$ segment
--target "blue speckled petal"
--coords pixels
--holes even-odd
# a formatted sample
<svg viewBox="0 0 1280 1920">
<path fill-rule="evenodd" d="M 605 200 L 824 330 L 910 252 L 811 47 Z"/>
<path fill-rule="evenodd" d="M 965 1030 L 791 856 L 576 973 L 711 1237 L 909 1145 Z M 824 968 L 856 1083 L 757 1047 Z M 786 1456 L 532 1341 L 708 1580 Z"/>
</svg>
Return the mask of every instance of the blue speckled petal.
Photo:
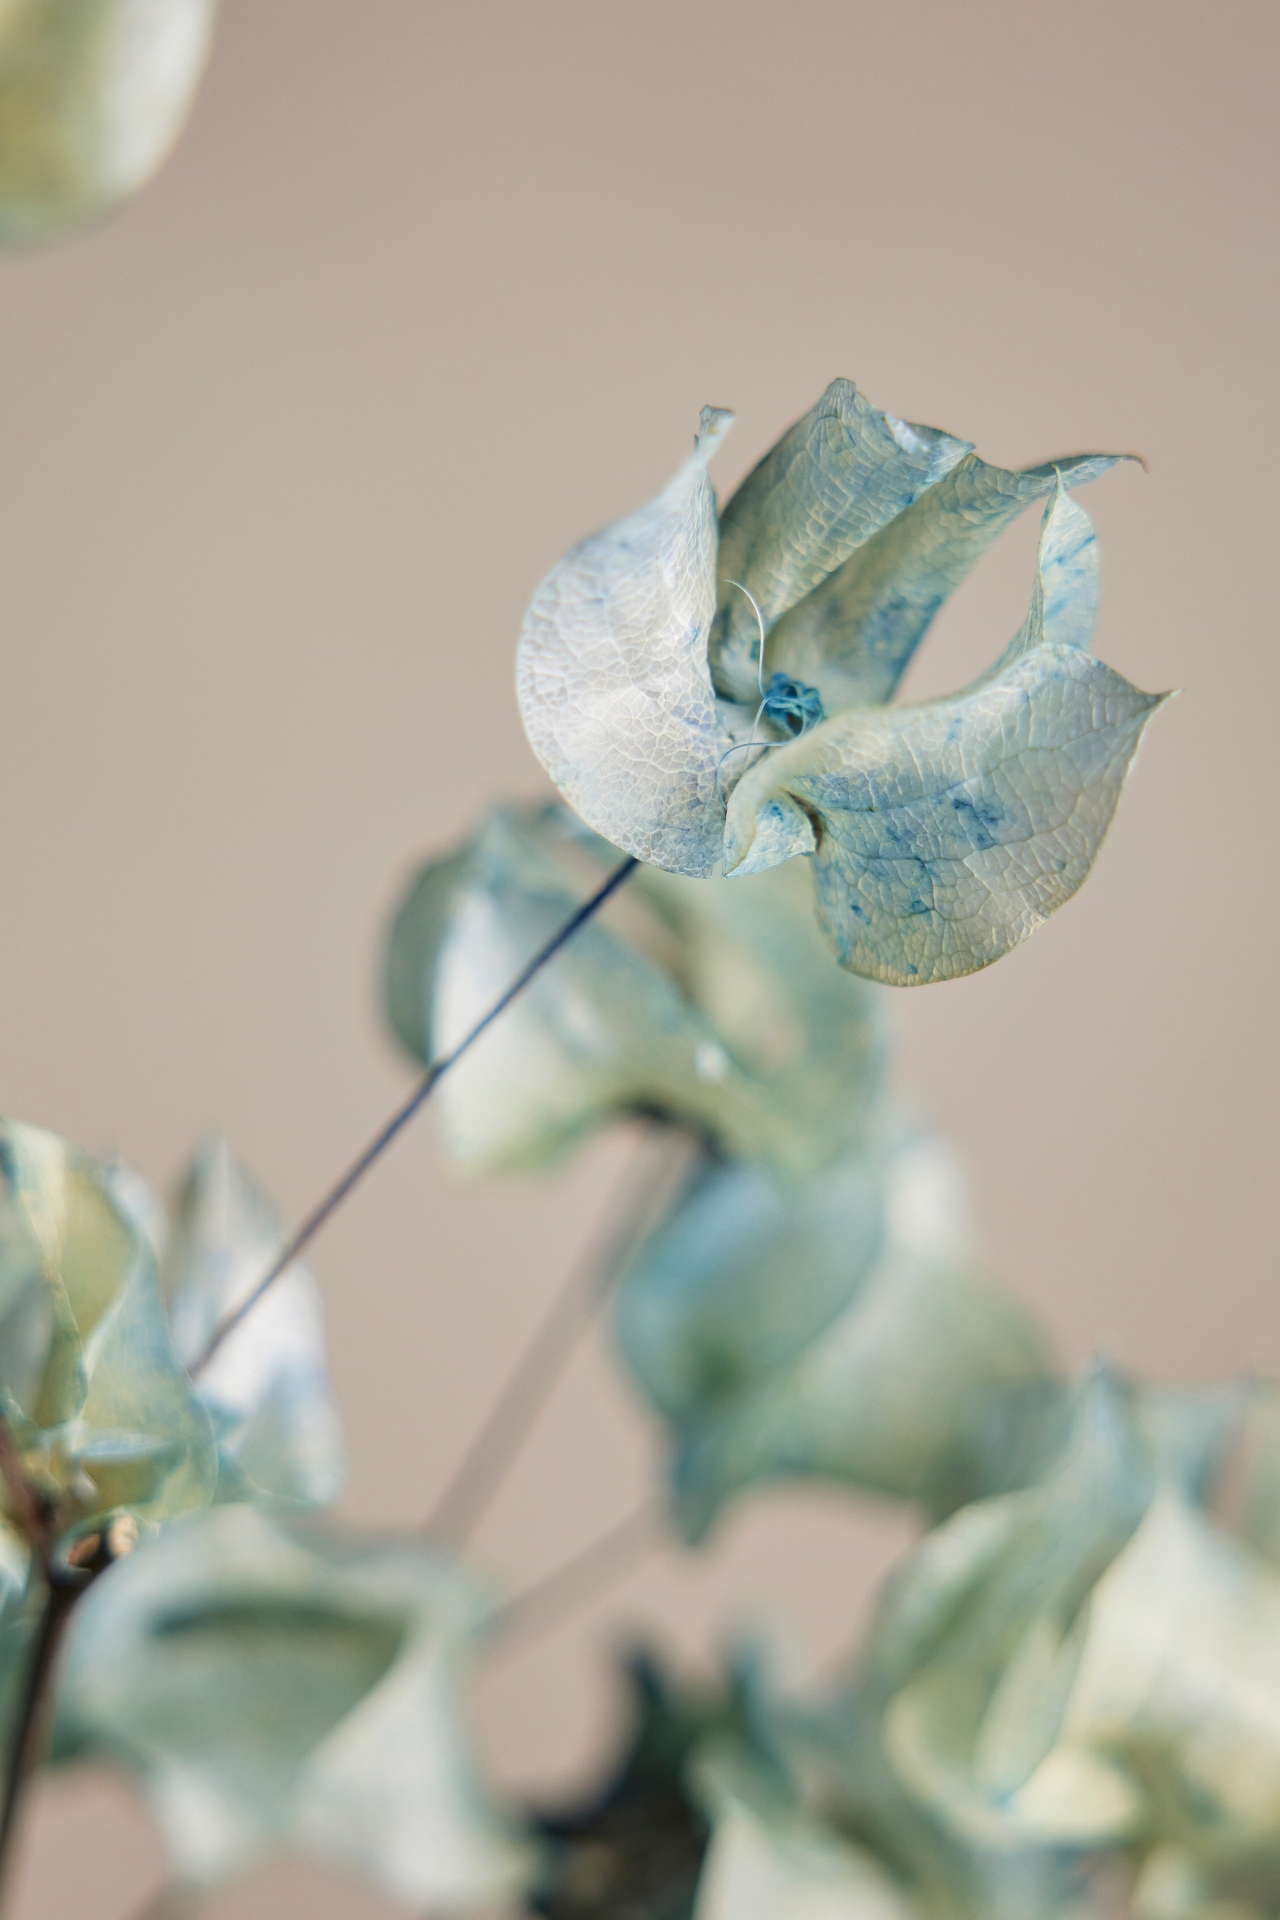
<svg viewBox="0 0 1280 1920">
<path fill-rule="evenodd" d="M 1028 620 L 992 670 L 957 695 L 908 707 L 850 710 L 761 758 L 734 790 L 727 815 L 725 870 L 753 872 L 791 854 L 813 852 L 818 917 L 844 967 L 891 984 L 912 985 L 958 977 L 988 965 L 1027 937 L 1080 886 L 1094 862 L 1146 724 L 1165 696 L 1148 695 L 1080 649 L 1092 623 L 1096 562 L 1088 517 L 1059 487 L 1046 516 L 1036 588 Z"/>
<path fill-rule="evenodd" d="M 706 655 L 714 610 L 717 537 L 715 501 L 705 465 L 734 417 L 727 411 L 705 408 L 695 451 L 660 496 L 628 518 L 578 544 L 554 567 L 537 589 L 525 617 L 516 661 L 520 711 L 531 746 L 559 788 L 586 823 L 619 848 L 661 868 L 696 876 L 709 875 L 719 857 L 723 817 L 716 772 L 730 741 L 718 718 Z"/>
<path fill-rule="evenodd" d="M 723 510 L 720 529 L 719 604 L 710 649 L 712 672 L 719 692 L 740 702 L 750 701 L 757 686 L 759 635 L 752 606 L 728 582 L 741 582 L 758 602 L 767 628 L 962 460 L 969 445 L 937 430 L 907 423 L 873 408 L 850 380 L 836 379 L 810 411 L 793 425 L 750 473 Z"/>
<path fill-rule="evenodd" d="M 1017 472 L 991 466 L 972 452 L 787 613 L 769 636 L 767 664 L 819 689 L 827 712 L 888 702 L 937 611 L 1002 532 L 1033 500 L 1054 492 L 1061 483 L 1077 487 L 1105 473 L 1122 456 L 1079 455 Z M 1092 604 L 1081 595 L 1076 602 L 1079 625 L 1092 624 Z M 1088 631 L 1081 631 L 1076 644 L 1087 644 Z"/>
</svg>

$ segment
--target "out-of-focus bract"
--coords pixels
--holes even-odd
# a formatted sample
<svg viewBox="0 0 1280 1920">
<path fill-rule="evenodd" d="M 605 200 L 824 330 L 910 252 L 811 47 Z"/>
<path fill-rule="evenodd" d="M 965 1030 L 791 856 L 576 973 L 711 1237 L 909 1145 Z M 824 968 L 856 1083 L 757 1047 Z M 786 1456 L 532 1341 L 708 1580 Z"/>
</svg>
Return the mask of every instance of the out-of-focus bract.
<svg viewBox="0 0 1280 1920">
<path fill-rule="evenodd" d="M 99 1581 L 80 1609 L 63 1695 L 57 1758 L 95 1760 L 127 1769 L 141 1780 L 180 1887 L 210 1888 L 285 1846 L 349 1869 L 410 1906 L 477 1907 L 511 1893 L 528 1874 L 528 1851 L 479 1788 L 460 1714 L 467 1651 L 489 1608 L 471 1578 L 420 1541 L 363 1539 L 314 1523 L 285 1522 L 237 1504 L 221 1508 L 144 1546 Z"/>
<path fill-rule="evenodd" d="M 111 212 L 146 183 L 164 162 L 185 123 L 206 61 L 216 0 L 0 0 L 0 247 L 19 247 L 57 240 Z"/>
</svg>

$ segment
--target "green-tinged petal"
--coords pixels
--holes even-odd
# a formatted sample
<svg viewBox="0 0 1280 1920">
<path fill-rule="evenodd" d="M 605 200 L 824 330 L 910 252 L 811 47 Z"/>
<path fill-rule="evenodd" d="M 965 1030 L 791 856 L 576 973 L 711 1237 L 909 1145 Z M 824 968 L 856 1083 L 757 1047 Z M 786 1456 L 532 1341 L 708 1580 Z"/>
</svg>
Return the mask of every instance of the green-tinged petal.
<svg viewBox="0 0 1280 1920">
<path fill-rule="evenodd" d="M 1247 1419 L 1257 1391 L 1245 1382 L 1210 1388 L 1182 1388 L 1146 1382 L 1134 1385 L 1134 1411 L 1152 1453 L 1161 1482 L 1195 1505 L 1207 1507 L 1214 1503 L 1238 1447 L 1242 1425 Z"/>
<path fill-rule="evenodd" d="M 782 1702 L 772 1703 L 765 1729 L 782 1754 L 793 1779 L 803 1784 L 803 1804 L 880 1863 L 919 1920 L 1100 1920 L 1087 1857 L 1077 1850 L 1023 1835 L 1002 1835 L 998 1844 L 986 1844 L 947 1826 L 933 1806 L 912 1794 L 884 1752 L 879 1715 L 855 1695 L 815 1712 Z"/>
<path fill-rule="evenodd" d="M 1280 1565 L 1280 1386 L 1273 1380 L 1260 1379 L 1250 1384 L 1242 1416 L 1237 1472 L 1239 1483 L 1238 1532 L 1249 1546 L 1273 1564 Z"/>
<path fill-rule="evenodd" d="M 690 881 L 646 870 L 550 963 L 439 1087 L 437 1105 L 451 1158 L 470 1171 L 522 1170 L 549 1162 L 594 1126 L 622 1113 L 657 1113 L 709 1136 L 727 1151 L 763 1158 L 793 1175 L 824 1164 L 863 1135 L 879 1086 L 881 1038 L 873 992 L 832 969 L 797 873 L 765 876 L 764 884 Z M 439 879 L 440 907 L 419 915 L 414 905 L 437 884 L 431 868 L 416 885 L 392 935 L 393 1019 L 420 1062 L 460 1039 L 595 884 L 613 854 L 556 811 L 550 814 L 498 813 Z"/>
<path fill-rule="evenodd" d="M 121 1507 L 144 1519 L 160 1519 L 204 1506 L 213 1492 L 217 1462 L 210 1422 L 173 1350 L 150 1245 L 113 1198 L 105 1171 L 54 1135 L 9 1121 L 0 1128 L 0 1395 L 29 1475 L 52 1504 L 57 1528 L 85 1528 Z"/>
<path fill-rule="evenodd" d="M 21 246 L 58 238 L 104 215 L 140 188 L 163 163 L 186 118 L 206 59 L 216 0 L 8 0 L 0 9 L 0 246 Z"/>
<path fill-rule="evenodd" d="M 532 748 L 565 797 L 590 827 L 627 853 L 675 872 L 708 875 L 719 857 L 723 816 L 717 774 L 729 740 L 717 715 L 706 654 L 715 605 L 716 510 L 706 465 L 733 417 L 723 410 L 705 408 L 694 452 L 663 492 L 639 512 L 574 547 L 542 581 L 526 613 L 518 651 L 517 688 L 522 717 Z"/>
<path fill-rule="evenodd" d="M 714 1755 L 697 1769 L 701 1797 L 711 1813 L 712 1834 L 691 1920 L 921 1920 L 922 1910 L 880 1861 L 783 1796 L 756 1782 L 749 1772 Z"/>
<path fill-rule="evenodd" d="M 1121 456 L 1079 455 L 1016 472 L 992 466 L 971 452 L 793 607 L 774 627 L 767 650 L 767 667 L 819 688 L 827 714 L 889 702 L 916 648 L 939 609 L 1001 533 L 1034 500 L 1054 492 L 1061 482 L 1078 487 L 1110 469 Z M 1079 645 L 1088 644 L 1097 589 L 1079 596 Z"/>
<path fill-rule="evenodd" d="M 321 1300 L 314 1278 L 303 1263 L 289 1268 L 225 1340 L 199 1378 L 198 1391 L 213 1420 L 219 1443 L 219 1499 L 250 1499 L 293 1507 L 325 1505 L 336 1496 L 345 1478 L 346 1460 L 340 1424 L 327 1373 Z M 174 1347 L 188 1365 L 200 1354 L 219 1323 L 243 1301 L 270 1266 L 287 1238 L 287 1228 L 270 1200 L 219 1139 L 197 1154 L 178 1194 L 161 1266 Z"/>
<path fill-rule="evenodd" d="M 1079 888 L 1094 863 L 1146 724 L 1165 696 L 1147 696 L 1076 644 L 1091 615 L 1094 572 L 1087 517 L 1061 490 L 1046 515 L 1032 614 L 994 668 L 958 695 L 912 706 L 849 710 L 763 757 L 738 783 L 728 807 L 725 870 L 749 874 L 796 853 L 812 852 L 818 917 L 843 967 L 894 985 L 917 985 L 964 975 L 990 964 L 1025 939 Z"/>
<path fill-rule="evenodd" d="M 975 1855 L 1042 1852 L 1083 1862 L 1102 1849 L 1174 1849 L 1134 1906 L 1150 1920 L 1221 1920 L 1213 1899 L 1253 1901 L 1271 1914 L 1280 1875 L 1280 1571 L 1211 1523 L 1197 1502 L 1207 1460 L 1222 1453 L 1224 1423 L 1210 1396 L 1135 1395 L 1101 1372 L 1082 1392 L 1058 1463 L 1034 1486 L 964 1508 L 917 1546 L 888 1585 L 847 1697 L 809 1722 L 808 1735 L 823 1744 L 850 1819 L 869 1798 L 890 1830 L 900 1823 L 894 1792 L 905 1793 L 924 1825 Z"/>
<path fill-rule="evenodd" d="M 882 1717 L 888 1756 L 906 1785 L 960 1833 L 989 1844 L 1019 1830 L 1012 1804 L 1057 1742 L 1083 1657 L 1093 1590 L 1132 1536 L 1150 1505 L 1155 1485 L 1154 1466 L 1125 1391 L 1101 1372 L 1083 1390 L 1060 1463 L 1034 1487 L 962 1509 L 915 1548 L 888 1587 L 861 1662 L 861 1693 Z M 1083 1845 L 1123 1835 L 1138 1816 L 1134 1795 L 1117 1769 L 1092 1764 L 1075 1772 L 1057 1820 L 1043 1822 L 1043 1838 Z"/>
<path fill-rule="evenodd" d="M 1170 1485 L 1155 1499 L 1143 1523 L 1094 1588 L 1079 1660 L 1053 1749 L 1018 1796 L 1020 1817 L 1046 1827 L 1072 1817 L 1076 1782 L 1106 1765 L 1125 1767 L 1144 1806 L 1144 1827 L 1164 1840 L 1206 1845 L 1212 1856 L 1272 1841 L 1280 1825 L 1280 1571 L 1223 1533 Z"/>
<path fill-rule="evenodd" d="M 459 885 L 465 879 L 470 861 L 470 847 L 432 861 L 418 873 L 396 911 L 388 933 L 384 962 L 383 990 L 386 1014 L 392 1030 L 402 1047 L 425 1067 L 436 1051 L 432 1029 L 432 1002 L 440 950 L 451 921 Z"/>
<path fill-rule="evenodd" d="M 107 1760 L 139 1776 L 178 1882 L 192 1888 L 215 1886 L 275 1850 L 301 1851 L 359 1874 L 395 1897 L 417 1906 L 484 1905 L 514 1893 L 528 1870 L 525 1852 L 478 1787 L 461 1727 L 460 1694 L 468 1646 L 486 1611 L 483 1597 L 458 1569 L 418 1541 L 363 1541 L 233 1505 L 170 1529 L 101 1577 L 77 1612 L 60 1703 L 58 1758 Z"/>
<path fill-rule="evenodd" d="M 968 444 L 931 428 L 905 423 L 872 407 L 849 380 L 837 379 L 760 461 L 724 508 L 720 530 L 718 610 L 709 652 L 717 690 L 734 701 L 751 703 L 758 684 L 758 629 L 750 603 L 728 583 L 735 581 L 752 593 L 768 629 L 856 550 L 945 476 L 969 451 Z"/>
<path fill-rule="evenodd" d="M 616 1296 L 615 1329 L 626 1363 L 652 1404 L 678 1428 L 699 1427 L 767 1385 L 831 1323 L 865 1282 L 881 1249 L 884 1232 L 882 1157 L 870 1152 L 855 1154 L 800 1189 L 751 1162 L 718 1163 L 702 1169 L 680 1203 L 644 1243 L 628 1266 Z"/>
<path fill-rule="evenodd" d="M 677 1505 L 686 1531 L 698 1538 L 730 1495 L 748 1485 L 788 1475 L 820 1477 L 923 1503 L 935 1514 L 1017 1477 L 1014 1460 L 1032 1469 L 1046 1400 L 1057 1401 L 1044 1341 L 1027 1312 L 982 1274 L 969 1237 L 958 1170 L 940 1141 L 921 1138 L 892 1142 L 848 1160 L 806 1188 L 787 1190 L 758 1168 L 713 1169 L 639 1251 L 617 1295 L 617 1328 L 625 1359 L 644 1391 L 674 1427 Z"/>
<path fill-rule="evenodd" d="M 1212 1863 L 1186 1845 L 1175 1844 L 1156 1846 L 1143 1862 L 1128 1910 L 1129 1920 L 1273 1920 L 1280 1911 L 1280 1842 L 1273 1841 L 1270 1847 L 1252 1855 L 1233 1849 L 1234 1855 Z"/>
</svg>

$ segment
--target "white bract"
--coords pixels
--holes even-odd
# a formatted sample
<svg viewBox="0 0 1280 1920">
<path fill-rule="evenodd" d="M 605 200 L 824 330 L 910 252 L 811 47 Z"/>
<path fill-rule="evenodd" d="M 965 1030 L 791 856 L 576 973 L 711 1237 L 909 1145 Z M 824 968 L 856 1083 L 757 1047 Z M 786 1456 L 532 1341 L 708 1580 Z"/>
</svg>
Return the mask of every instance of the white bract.
<svg viewBox="0 0 1280 1920">
<path fill-rule="evenodd" d="M 712 1832 L 691 1920 L 921 1920 L 921 1911 L 878 1860 L 810 1816 L 757 1786 L 742 1770 L 712 1761 L 698 1769 L 700 1794 L 712 1821 Z"/>
<path fill-rule="evenodd" d="M 61 1703 L 56 1758 L 114 1763 L 138 1776 L 180 1886 L 211 1887 L 284 1847 L 356 1872 L 411 1907 L 487 1906 L 517 1891 L 529 1868 L 528 1854 L 479 1786 L 463 1731 L 461 1697 L 470 1642 L 490 1609 L 472 1579 L 421 1541 L 364 1539 L 303 1523 L 277 1521 L 243 1505 L 221 1507 L 142 1546 L 95 1585 L 76 1615 Z"/>
<path fill-rule="evenodd" d="M 31 1484 L 49 1506 L 55 1531 L 86 1532 L 122 1510 L 146 1521 L 165 1519 L 208 1504 L 218 1468 L 211 1423 L 172 1347 L 152 1247 L 114 1195 L 103 1169 L 68 1143 L 41 1129 L 6 1120 L 0 1124 L 0 1408 Z"/>
<path fill-rule="evenodd" d="M 451 1159 L 471 1172 L 523 1170 L 546 1164 L 603 1121 L 628 1113 L 656 1114 L 714 1140 L 723 1151 L 761 1159 L 791 1178 L 823 1166 L 864 1138 L 879 1089 L 882 1037 L 874 990 L 834 970 L 807 908 L 799 869 L 779 870 L 738 885 L 701 884 L 646 868 L 625 892 L 557 954 L 441 1084 L 435 1101 Z M 432 862 L 419 875 L 397 914 L 388 949 L 385 1000 L 396 1035 L 421 1065 L 455 1045 L 602 876 L 614 853 L 558 806 L 547 811 L 497 811 L 462 851 Z"/>
<path fill-rule="evenodd" d="M 321 1299 L 314 1277 L 302 1261 L 291 1265 L 218 1347 L 211 1362 L 198 1373 L 195 1390 L 213 1420 L 219 1455 L 218 1501 L 246 1499 L 283 1508 L 324 1506 L 337 1496 L 345 1477 L 347 1457 L 327 1369 Z M 184 1177 L 169 1215 L 138 1175 L 118 1164 L 107 1171 L 113 1194 L 155 1246 L 174 1348 L 185 1365 L 193 1365 L 221 1323 L 246 1301 L 288 1238 L 288 1229 L 272 1202 L 220 1138 L 213 1138 L 196 1154 Z"/>
<path fill-rule="evenodd" d="M 732 416 L 706 408 L 693 455 L 648 507 L 574 547 L 538 587 L 523 623 L 517 674 L 521 712 L 533 749 L 581 818 L 612 843 L 648 863 L 688 876 L 758 872 L 797 855 L 813 857 L 819 922 L 843 966 L 893 984 L 920 984 L 976 971 L 1017 945 L 1078 888 L 1096 857 L 1147 719 L 1160 703 L 1087 654 L 1098 593 L 1092 525 L 1064 489 L 1105 472 L 1116 456 L 1076 456 L 1015 473 L 987 465 L 963 441 L 880 414 L 850 382 L 839 379 L 754 469 L 719 517 L 706 466 Z M 1029 618 L 989 672 L 955 695 L 910 706 L 886 706 L 937 608 L 1016 513 L 1035 498 L 1049 498 Z"/>
<path fill-rule="evenodd" d="M 622 1276 L 614 1324 L 626 1364 L 673 1430 L 676 1511 L 688 1535 L 701 1537 L 731 1495 L 752 1484 L 787 1477 L 818 1477 L 913 1501 L 937 1515 L 1001 1482 L 1019 1415 L 1051 1391 L 1053 1377 L 1046 1346 L 1028 1311 L 987 1277 L 968 1236 L 960 1174 L 944 1144 L 886 1120 L 881 1139 L 796 1190 L 762 1167 L 740 1164 L 708 1168 L 639 1250 Z"/>
</svg>

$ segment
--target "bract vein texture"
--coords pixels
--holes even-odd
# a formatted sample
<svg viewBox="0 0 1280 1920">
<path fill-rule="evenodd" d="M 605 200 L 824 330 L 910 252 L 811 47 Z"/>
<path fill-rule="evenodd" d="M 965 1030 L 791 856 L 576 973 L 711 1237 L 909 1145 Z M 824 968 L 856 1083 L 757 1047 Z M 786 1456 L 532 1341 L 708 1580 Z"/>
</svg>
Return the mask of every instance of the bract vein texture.
<svg viewBox="0 0 1280 1920">
<path fill-rule="evenodd" d="M 580 817 L 617 847 L 669 872 L 699 877 L 760 871 L 799 855 L 813 858 L 818 921 L 843 967 L 894 985 L 922 984 L 975 972 L 1019 944 L 1076 891 L 1095 860 L 1147 721 L 1160 703 L 1087 653 L 1097 605 L 1097 559 L 1092 524 L 1065 490 L 1099 476 L 1122 456 L 1078 455 L 1015 472 L 983 463 L 966 443 L 878 412 L 848 380 L 837 380 L 752 471 L 719 515 L 706 467 L 733 416 L 705 407 L 693 454 L 654 502 L 569 551 L 537 589 L 524 620 L 516 671 L 522 718 L 535 752 Z M 992 668 L 956 695 L 912 705 L 887 705 L 934 614 L 1004 527 L 1035 498 L 1047 500 L 1029 616 Z"/>
</svg>

